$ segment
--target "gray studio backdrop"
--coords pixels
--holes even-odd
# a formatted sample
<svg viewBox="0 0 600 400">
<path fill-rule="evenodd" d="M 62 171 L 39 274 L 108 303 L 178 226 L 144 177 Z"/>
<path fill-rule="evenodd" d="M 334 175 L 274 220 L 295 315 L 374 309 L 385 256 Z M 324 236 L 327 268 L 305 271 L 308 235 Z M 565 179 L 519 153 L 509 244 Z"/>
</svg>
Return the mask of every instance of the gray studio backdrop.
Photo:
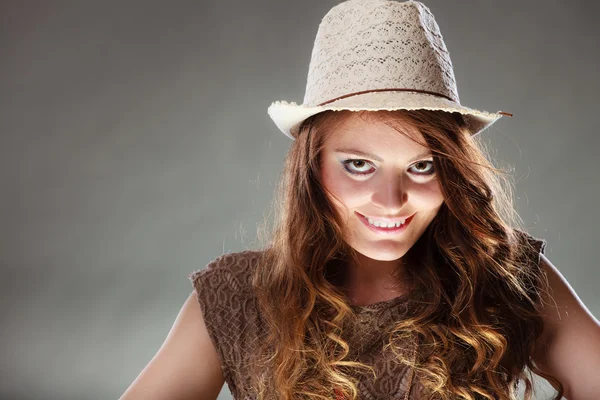
<svg viewBox="0 0 600 400">
<path fill-rule="evenodd" d="M 33 1 L 0 1 L 0 267 L 0 399 L 117 399 L 158 350 L 192 287 L 186 276 L 221 254 L 252 247 L 257 225 L 267 210 L 289 141 L 277 130 L 265 111 L 271 101 L 282 99 L 301 103 L 311 48 L 320 19 L 337 0 L 102 1 Z M 598 160 L 599 27 L 597 2 L 552 0 L 430 0 L 425 2 L 436 16 L 453 60 L 462 103 L 479 109 L 512 111 L 514 118 L 503 118 L 485 133 L 498 166 L 514 166 L 518 210 L 532 234 L 548 239 L 548 254 L 595 316 L 600 316 L 596 230 L 600 222 L 596 205 L 600 191 Z M 226 385 L 219 399 L 231 399 Z"/>
</svg>

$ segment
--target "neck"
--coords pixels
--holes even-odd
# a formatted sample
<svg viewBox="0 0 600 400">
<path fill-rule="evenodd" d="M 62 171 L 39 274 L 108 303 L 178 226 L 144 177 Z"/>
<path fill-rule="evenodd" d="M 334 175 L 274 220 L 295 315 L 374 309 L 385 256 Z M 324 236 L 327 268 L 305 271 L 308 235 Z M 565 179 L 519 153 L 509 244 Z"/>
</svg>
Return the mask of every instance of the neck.
<svg viewBox="0 0 600 400">
<path fill-rule="evenodd" d="M 351 304 L 364 305 L 392 299 L 406 293 L 408 287 L 404 264 L 402 259 L 390 261 L 382 261 L 373 259 L 357 252 L 355 258 L 350 260 L 344 267 L 344 277 L 342 283 L 343 290 L 349 298 Z"/>
</svg>

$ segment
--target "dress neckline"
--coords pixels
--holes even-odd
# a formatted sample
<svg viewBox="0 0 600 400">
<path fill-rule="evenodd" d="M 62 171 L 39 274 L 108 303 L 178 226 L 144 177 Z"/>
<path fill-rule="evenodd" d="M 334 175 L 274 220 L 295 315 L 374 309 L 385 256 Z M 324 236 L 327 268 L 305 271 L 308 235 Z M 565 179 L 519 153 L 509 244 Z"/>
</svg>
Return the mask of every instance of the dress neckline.
<svg viewBox="0 0 600 400">
<path fill-rule="evenodd" d="M 410 293 L 408 292 L 401 295 L 388 300 L 381 301 L 365 305 L 350 305 L 351 308 L 357 313 L 371 312 L 386 309 L 393 306 L 407 302 L 410 298 Z"/>
</svg>

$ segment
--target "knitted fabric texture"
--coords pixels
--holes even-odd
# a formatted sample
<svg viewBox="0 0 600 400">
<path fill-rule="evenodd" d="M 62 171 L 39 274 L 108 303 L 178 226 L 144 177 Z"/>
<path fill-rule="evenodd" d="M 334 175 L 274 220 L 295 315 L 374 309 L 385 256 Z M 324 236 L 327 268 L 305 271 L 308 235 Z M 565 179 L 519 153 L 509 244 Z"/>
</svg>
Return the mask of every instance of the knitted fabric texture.
<svg viewBox="0 0 600 400">
<path fill-rule="evenodd" d="M 210 338 L 219 356 L 224 378 L 235 400 L 255 400 L 257 396 L 251 385 L 250 367 L 251 356 L 255 354 L 260 339 L 266 332 L 251 284 L 252 272 L 258 264 L 260 252 L 248 250 L 242 252 L 226 254 L 209 263 L 204 269 L 193 271 L 188 277 L 192 283 L 196 293 Z M 360 398 L 365 400 L 384 399 L 403 399 L 407 388 L 410 372 L 409 368 L 394 361 L 391 350 L 383 351 L 386 338 L 384 332 L 397 320 L 403 318 L 409 310 L 410 297 L 401 296 L 393 299 L 364 306 L 351 306 L 358 316 L 356 325 L 345 330 L 344 338 L 349 344 L 351 357 L 372 366 L 377 374 L 378 379 L 374 381 L 368 372 L 358 377 Z M 522 231 L 518 231 L 521 239 L 533 245 L 534 251 L 526 255 L 525 266 L 531 268 L 539 268 L 540 254 L 545 251 L 546 241 L 542 239 L 537 239 Z M 409 399 L 420 399 L 419 393 L 421 389 L 417 375 L 415 375 Z M 407 348 L 413 348 L 414 343 L 406 343 Z"/>
<path fill-rule="evenodd" d="M 304 104 L 316 105 L 348 93 L 356 92 L 358 88 L 380 89 L 391 88 L 413 88 L 440 94 L 458 103 L 459 98 L 449 53 L 444 43 L 438 26 L 430 10 L 420 2 L 409 2 L 401 3 L 379 0 L 350 0 L 332 8 L 322 20 L 315 41 L 309 67 L 309 74 L 312 79 L 307 82 L 304 100 Z"/>
</svg>

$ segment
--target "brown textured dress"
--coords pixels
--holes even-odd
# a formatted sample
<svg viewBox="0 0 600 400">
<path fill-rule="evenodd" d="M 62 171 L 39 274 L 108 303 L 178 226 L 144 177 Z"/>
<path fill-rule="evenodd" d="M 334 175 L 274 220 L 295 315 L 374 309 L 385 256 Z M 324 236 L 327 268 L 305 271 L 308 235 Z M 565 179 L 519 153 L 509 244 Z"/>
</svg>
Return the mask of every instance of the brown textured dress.
<svg viewBox="0 0 600 400">
<path fill-rule="evenodd" d="M 258 346 L 258 338 L 265 334 L 257 302 L 251 286 L 252 270 L 256 267 L 260 253 L 256 251 L 247 250 L 241 252 L 222 255 L 207 265 L 204 269 L 194 271 L 188 275 L 195 289 L 209 335 L 219 355 L 224 378 L 235 400 L 252 400 L 257 398 L 250 381 L 249 369 L 250 357 Z M 366 400 L 403 399 L 409 386 L 410 371 L 407 366 L 394 362 L 391 351 L 383 352 L 385 340 L 383 333 L 393 322 L 402 318 L 408 310 L 409 296 L 400 296 L 391 300 L 379 302 L 365 306 L 351 306 L 359 317 L 355 329 L 349 329 L 345 337 L 350 347 L 352 356 L 369 365 L 373 366 L 378 376 L 378 380 L 373 380 L 371 375 L 358 376 L 360 397 Z M 539 254 L 545 252 L 546 240 L 535 238 L 524 232 L 518 231 L 522 239 L 532 244 L 534 250 L 528 254 L 526 266 L 538 269 L 540 258 Z M 420 386 L 416 376 L 411 387 L 410 399 L 419 399 Z"/>
</svg>

